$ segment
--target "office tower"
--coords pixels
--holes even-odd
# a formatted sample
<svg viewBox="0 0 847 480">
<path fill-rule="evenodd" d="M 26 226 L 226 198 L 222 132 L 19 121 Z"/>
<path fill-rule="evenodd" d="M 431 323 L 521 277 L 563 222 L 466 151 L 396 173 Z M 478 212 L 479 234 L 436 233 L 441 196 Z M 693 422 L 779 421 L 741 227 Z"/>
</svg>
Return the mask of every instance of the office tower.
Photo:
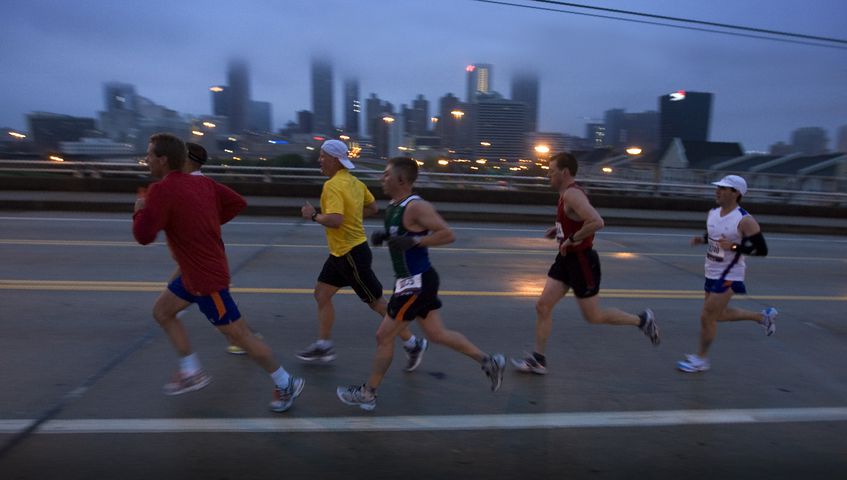
<svg viewBox="0 0 847 480">
<path fill-rule="evenodd" d="M 701 92 L 687 92 L 681 90 L 659 97 L 660 111 L 660 139 L 662 148 L 666 147 L 675 137 L 682 140 L 709 141 L 709 127 L 713 94 Z"/>
<path fill-rule="evenodd" d="M 333 90 L 332 67 L 328 60 L 316 58 L 313 58 L 311 65 L 312 107 L 314 126 L 314 132 L 328 134 L 334 130 L 333 113 Z"/>
<path fill-rule="evenodd" d="M 847 125 L 844 125 L 838 128 L 836 150 L 838 152 L 847 153 Z"/>
<path fill-rule="evenodd" d="M 606 145 L 605 138 L 605 125 L 602 123 L 586 123 L 586 135 L 585 137 L 587 145 L 591 148 L 600 148 Z"/>
<path fill-rule="evenodd" d="M 528 151 L 526 142 L 527 124 L 527 105 L 523 102 L 519 102 L 502 98 L 498 93 L 497 94 L 479 95 L 476 103 L 471 106 L 470 121 L 473 131 L 471 148 L 475 159 L 485 158 L 490 161 L 498 160 L 515 161 L 527 157 Z"/>
<path fill-rule="evenodd" d="M 511 90 L 511 100 L 522 102 L 527 105 L 527 128 L 529 132 L 537 132 L 538 124 L 539 86 L 539 80 L 537 74 L 524 72 L 515 75 L 512 79 Z"/>
<path fill-rule="evenodd" d="M 828 138 L 825 129 L 818 127 L 805 127 L 797 129 L 792 132 L 791 139 L 792 148 L 796 152 L 808 155 L 818 155 L 827 152 Z"/>
<path fill-rule="evenodd" d="M 475 103 L 478 94 L 489 94 L 492 90 L 492 65 L 488 64 L 473 64 L 466 67 L 467 76 L 466 95 L 466 103 Z"/>
<path fill-rule="evenodd" d="M 360 136 L 360 123 L 361 107 L 359 81 L 354 78 L 348 78 L 344 83 L 344 131 L 349 135 L 356 137 Z"/>
<path fill-rule="evenodd" d="M 429 102 L 420 94 L 412 101 L 412 108 L 407 108 L 404 104 L 402 108 L 404 132 L 409 135 L 416 136 L 423 136 L 428 134 L 429 114 Z"/>
<path fill-rule="evenodd" d="M 247 130 L 250 104 L 249 76 L 246 62 L 239 60 L 234 60 L 229 63 L 228 75 L 229 125 L 230 133 L 238 134 Z"/>
<path fill-rule="evenodd" d="M 464 119 L 465 115 L 465 106 L 451 92 L 439 99 L 439 111 L 440 119 L 437 125 L 437 131 L 442 141 L 442 145 L 447 148 L 455 150 L 462 147 L 467 142 L 463 141 L 463 132 L 462 125 L 468 121 Z"/>
<path fill-rule="evenodd" d="M 314 131 L 313 116 L 313 112 L 306 110 L 297 111 L 297 117 L 298 133 L 311 133 Z"/>
<path fill-rule="evenodd" d="M 381 119 L 386 115 L 394 115 L 394 107 L 390 102 L 382 101 L 376 94 L 372 93 L 370 97 L 366 101 L 366 109 L 365 113 L 366 121 L 366 132 L 369 137 L 373 137 L 375 133 L 374 127 L 384 120 Z"/>
<path fill-rule="evenodd" d="M 107 137 L 120 142 L 124 142 L 131 138 L 137 125 L 138 117 L 138 97 L 133 85 L 117 82 L 106 82 L 104 86 L 104 111 L 99 112 L 100 127 Z"/>
<path fill-rule="evenodd" d="M 229 99 L 228 96 L 229 94 L 227 86 L 211 86 L 209 90 L 210 90 L 212 105 L 212 112 L 214 116 L 230 117 Z"/>
<path fill-rule="evenodd" d="M 248 126 L 248 130 L 252 132 L 263 133 L 268 133 L 272 132 L 272 108 L 270 103 L 261 101 L 252 101 L 249 103 Z"/>
<path fill-rule="evenodd" d="M 91 118 L 77 117 L 67 115 L 43 112 L 34 112 L 27 115 L 28 125 L 33 144 L 41 151 L 57 150 L 61 141 L 76 141 L 91 134 L 95 131 L 95 120 Z"/>
<path fill-rule="evenodd" d="M 624 116 L 623 129 L 621 133 L 621 147 L 625 148 L 638 146 L 645 152 L 659 148 L 659 112 L 655 111 L 646 111 L 637 113 L 626 113 Z"/>
</svg>

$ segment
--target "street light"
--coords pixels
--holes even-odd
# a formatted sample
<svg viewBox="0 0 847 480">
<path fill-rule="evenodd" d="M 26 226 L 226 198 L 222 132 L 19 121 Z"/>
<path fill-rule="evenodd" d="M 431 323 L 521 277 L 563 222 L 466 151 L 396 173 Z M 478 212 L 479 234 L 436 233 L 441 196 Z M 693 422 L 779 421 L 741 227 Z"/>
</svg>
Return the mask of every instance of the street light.
<svg viewBox="0 0 847 480">
<path fill-rule="evenodd" d="M 642 152 L 642 148 L 637 146 L 632 146 L 628 148 L 625 151 L 627 154 L 635 156 L 636 155 L 640 155 Z"/>
<path fill-rule="evenodd" d="M 543 155 L 547 154 L 551 151 L 550 150 L 549 146 L 541 144 L 534 146 L 534 150 L 538 153 Z"/>
<path fill-rule="evenodd" d="M 454 110 L 450 112 L 452 116 L 458 120 L 459 120 L 463 117 L 465 113 L 463 111 L 459 110 Z"/>
<path fill-rule="evenodd" d="M 27 137 L 25 136 L 27 135 L 12 131 L 9 131 L 8 134 L 13 137 L 17 139 L 23 139 Z"/>
<path fill-rule="evenodd" d="M 216 126 L 217 125 L 213 123 L 208 121 L 206 121 L 202 123 L 202 125 L 208 128 L 215 128 Z"/>
<path fill-rule="evenodd" d="M 381 118 L 383 119 L 382 120 L 388 124 L 390 124 L 394 122 L 395 120 L 395 118 L 390 116 L 385 116 Z"/>
</svg>

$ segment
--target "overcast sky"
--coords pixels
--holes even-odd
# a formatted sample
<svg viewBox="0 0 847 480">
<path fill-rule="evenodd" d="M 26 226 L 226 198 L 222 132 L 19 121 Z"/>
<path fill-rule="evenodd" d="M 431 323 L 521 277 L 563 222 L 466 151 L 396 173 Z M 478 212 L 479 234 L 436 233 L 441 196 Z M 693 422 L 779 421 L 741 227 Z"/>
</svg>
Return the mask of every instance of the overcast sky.
<svg viewBox="0 0 847 480">
<path fill-rule="evenodd" d="M 226 63 L 235 56 L 246 59 L 250 67 L 251 98 L 272 103 L 275 129 L 294 119 L 296 110 L 310 109 L 309 60 L 314 55 L 326 55 L 334 61 L 336 86 L 336 123 L 341 123 L 339 100 L 342 79 L 347 75 L 360 78 L 362 98 L 373 92 L 398 106 L 421 92 L 430 100 L 432 112 L 439 97 L 449 92 L 464 97 L 465 66 L 470 63 L 493 63 L 493 88 L 508 97 L 512 72 L 532 68 L 541 76 L 540 129 L 583 136 L 585 121 L 602 118 L 604 110 L 621 107 L 630 112 L 656 110 L 659 96 L 679 89 L 715 93 L 711 131 L 712 141 L 740 141 L 746 150 L 764 150 L 775 141 L 788 141 L 794 128 L 822 126 L 834 140 L 838 126 L 847 125 L 847 45 L 828 48 L 733 36 L 461 0 L 260 0 L 228 1 L 4 0 L 0 28 L 0 126 L 25 129 L 27 112 L 44 111 L 90 117 L 103 108 L 102 84 L 108 80 L 135 84 L 138 94 L 183 113 L 208 114 L 211 110 L 208 86 L 226 83 Z M 586 4 L 829 37 L 847 38 L 847 0 L 585 0 Z M 524 0 L 504 0 L 538 6 L 546 5 Z M 555 7 L 572 11 L 591 12 L 570 7 Z"/>
</svg>

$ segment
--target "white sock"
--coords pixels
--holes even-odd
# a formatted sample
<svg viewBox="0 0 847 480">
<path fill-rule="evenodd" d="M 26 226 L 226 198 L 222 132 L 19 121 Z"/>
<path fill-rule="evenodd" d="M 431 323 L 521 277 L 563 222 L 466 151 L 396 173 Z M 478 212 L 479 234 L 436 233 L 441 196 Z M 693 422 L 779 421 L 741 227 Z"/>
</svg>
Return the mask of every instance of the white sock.
<svg viewBox="0 0 847 480">
<path fill-rule="evenodd" d="M 180 370 L 183 375 L 188 376 L 194 375 L 198 373 L 202 368 L 198 357 L 196 353 L 192 353 L 184 357 L 180 358 Z"/>
<path fill-rule="evenodd" d="M 281 365 L 279 369 L 278 369 L 270 375 L 275 385 L 276 385 L 282 388 L 286 388 L 288 386 L 290 375 Z"/>
<path fill-rule="evenodd" d="M 411 349 L 415 347 L 416 345 L 416 336 L 413 334 L 408 340 L 404 342 L 404 347 L 407 349 Z"/>
<path fill-rule="evenodd" d="M 327 349 L 332 347 L 333 345 L 333 341 L 328 339 L 318 339 L 316 342 L 317 346 L 322 349 Z"/>
</svg>

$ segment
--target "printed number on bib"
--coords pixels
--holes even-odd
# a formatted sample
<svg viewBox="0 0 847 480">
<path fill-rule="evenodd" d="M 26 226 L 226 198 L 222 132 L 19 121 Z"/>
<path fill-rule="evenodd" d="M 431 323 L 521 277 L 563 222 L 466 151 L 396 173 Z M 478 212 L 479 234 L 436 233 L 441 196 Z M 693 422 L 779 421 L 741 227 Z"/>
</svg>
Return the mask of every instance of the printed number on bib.
<svg viewBox="0 0 847 480">
<path fill-rule="evenodd" d="M 724 260 L 725 252 L 720 246 L 719 242 L 710 238 L 709 239 L 707 254 L 707 258 L 714 261 L 720 262 Z"/>
<path fill-rule="evenodd" d="M 421 273 L 416 275 L 397 279 L 395 285 L 395 294 L 406 293 L 411 293 L 416 292 L 421 290 L 422 286 L 422 277 Z"/>
</svg>

